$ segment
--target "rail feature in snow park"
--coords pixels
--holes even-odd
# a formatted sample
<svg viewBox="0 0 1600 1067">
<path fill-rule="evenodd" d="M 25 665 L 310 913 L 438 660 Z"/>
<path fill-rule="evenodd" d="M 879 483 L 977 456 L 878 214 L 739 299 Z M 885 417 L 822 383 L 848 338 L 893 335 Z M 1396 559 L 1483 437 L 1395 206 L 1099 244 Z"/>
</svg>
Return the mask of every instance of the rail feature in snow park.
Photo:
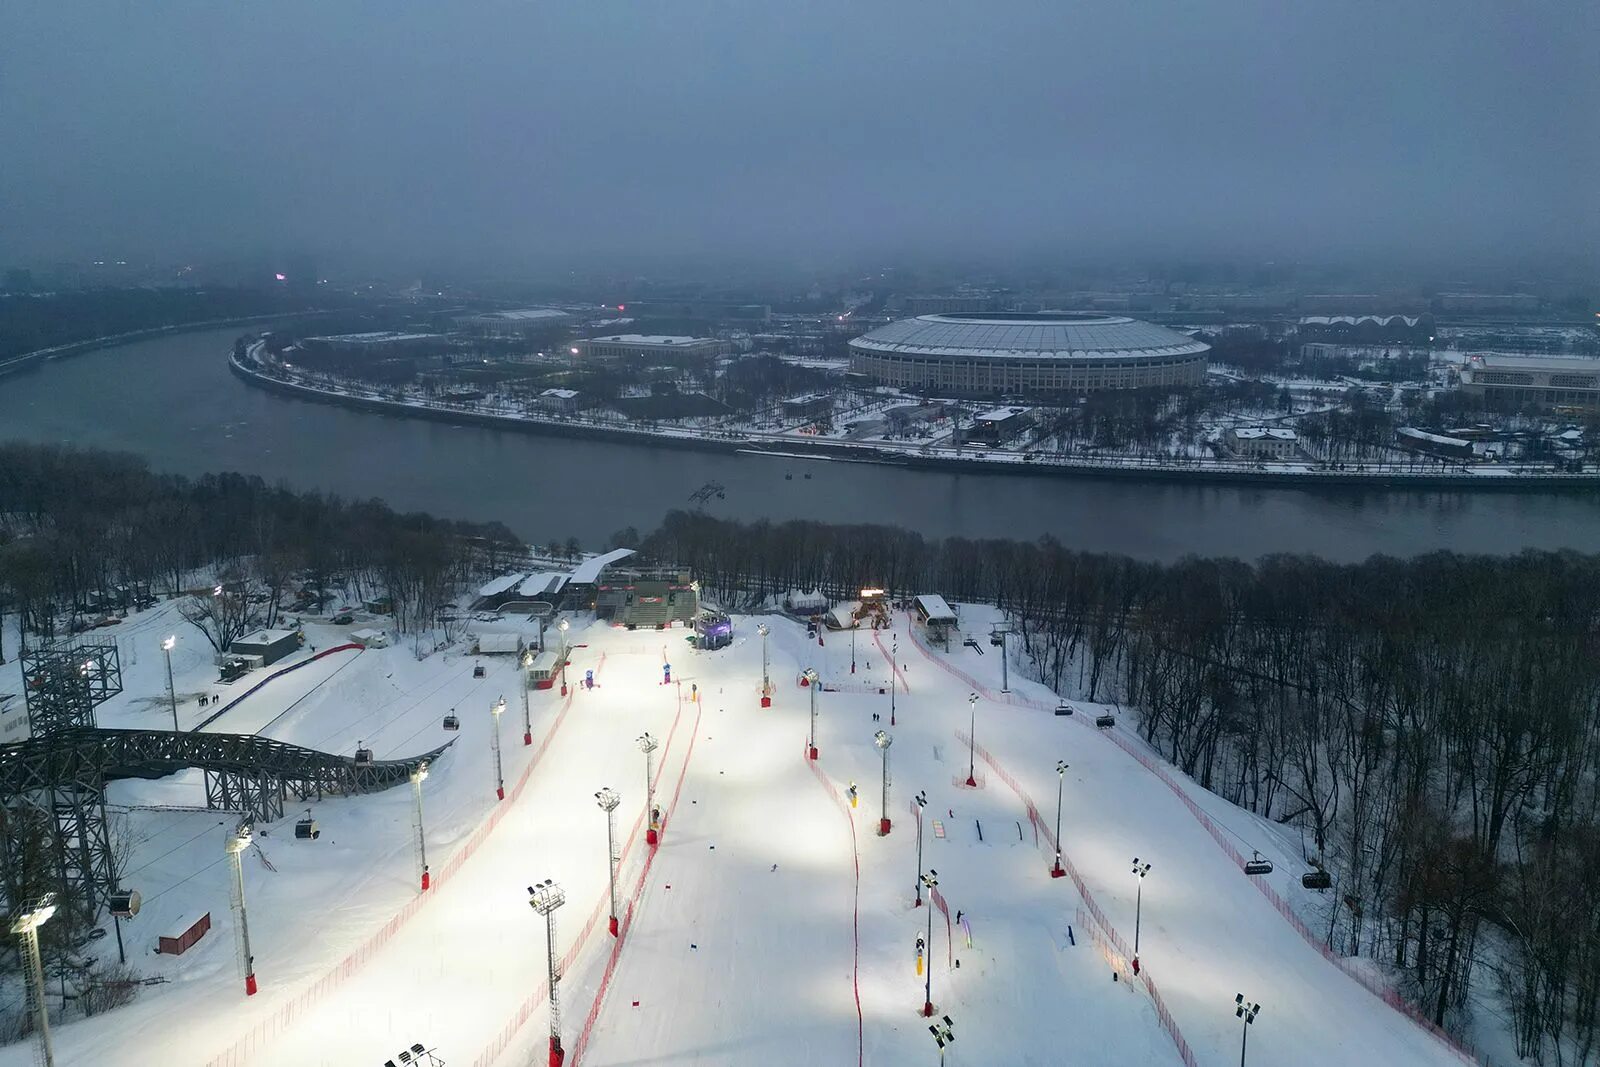
<svg viewBox="0 0 1600 1067">
<path fill-rule="evenodd" d="M 1084 881 L 1071 857 L 1059 847 L 1052 829 L 1046 824 L 1033 800 L 1010 773 L 980 744 L 973 743 L 969 735 L 959 729 L 955 736 L 965 744 L 972 744 L 975 752 L 1021 800 L 1040 840 L 1047 846 L 1052 864 L 1058 851 L 1064 868 L 1074 884 L 1082 902 L 1080 913 L 1084 910 L 1103 933 L 1107 941 L 1124 957 L 1133 956 L 1126 943 L 1106 916 Z M 1193 1051 L 1167 1008 L 1152 977 L 1148 966 L 1143 966 L 1137 976 L 1150 996 L 1163 1029 L 1173 1041 L 1179 1055 L 1186 1067 L 1198 1067 Z"/>
<path fill-rule="evenodd" d="M 1377 998 L 1435 1037 L 1466 1063 L 1487 1064 L 1468 1044 L 1438 1026 L 1386 984 L 1352 965 L 1336 953 L 1306 925 L 1284 898 L 1263 879 L 1247 878 L 1247 882 L 1265 897 L 1292 928 L 1327 960 Z M 1243 873 L 1245 859 L 1227 838 L 1220 826 L 1200 808 L 1189 794 L 1164 766 L 1116 731 L 1092 730 L 1094 734 L 1108 739 L 1156 776 L 1174 792 L 1193 816 Z M 914 625 L 907 628 L 911 642 L 925 658 L 993 702 L 1030 710 L 1050 711 L 1050 704 L 1025 698 L 1016 693 L 1003 694 L 982 683 L 971 675 L 934 654 L 919 637 Z M 1088 729 L 1090 725 L 1075 715 L 1070 721 Z M 1044 827 L 1046 835 L 1053 838 L 1048 827 Z M 1030 819 L 1035 816 L 1030 803 Z"/>
<path fill-rule="evenodd" d="M 852 986 L 857 1018 L 858 1042 L 858 1067 L 862 1065 L 864 1058 L 864 1018 L 861 1007 L 859 983 L 859 959 L 860 951 L 859 932 L 860 856 L 854 819 L 850 806 L 836 787 L 806 750 L 802 749 L 801 759 L 811 771 L 847 820 L 850 827 L 854 874 L 853 883 L 852 928 L 853 949 Z"/>
<path fill-rule="evenodd" d="M 646 849 L 643 867 L 632 891 L 598 991 L 583 1028 L 567 1055 L 573 1067 L 588 1041 L 608 984 L 617 964 L 617 954 L 634 917 L 647 873 L 652 865 L 657 848 L 651 847 Z M 495 1036 L 473 1061 L 474 1067 L 492 1067 L 510 1048 L 522 1028 L 549 998 L 548 979 L 541 981 L 527 996 Z M 563 974 L 575 963 L 607 912 L 609 901 L 607 893 L 597 898 L 583 926 L 559 962 L 558 971 Z M 696 716 L 683 766 L 661 823 L 663 834 L 676 808 L 698 732 L 702 705 L 696 702 Z M 681 722 L 683 702 L 680 696 L 677 712 L 661 751 L 660 767 L 665 767 Z M 622 850 L 624 863 L 634 856 L 634 846 L 647 814 L 642 811 L 634 821 Z"/>
<path fill-rule="evenodd" d="M 410 898 L 388 921 L 315 982 L 283 1003 L 270 1015 L 256 1024 L 230 1046 L 207 1061 L 206 1067 L 237 1067 L 247 1062 L 360 971 L 401 931 L 430 900 L 435 899 L 459 870 L 477 851 L 520 797 L 566 718 L 575 694 L 568 694 L 551 727 L 534 751 L 508 798 L 510 803 L 497 803 L 465 843 L 432 875 L 430 891 Z M 595 669 L 597 674 L 604 668 L 605 658 L 603 654 Z"/>
</svg>

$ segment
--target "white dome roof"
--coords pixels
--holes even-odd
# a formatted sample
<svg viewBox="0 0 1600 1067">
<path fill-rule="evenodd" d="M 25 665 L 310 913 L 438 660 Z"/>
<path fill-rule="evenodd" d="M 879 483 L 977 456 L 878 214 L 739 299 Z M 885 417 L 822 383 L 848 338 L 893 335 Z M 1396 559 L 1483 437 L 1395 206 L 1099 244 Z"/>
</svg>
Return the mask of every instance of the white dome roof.
<svg viewBox="0 0 1600 1067">
<path fill-rule="evenodd" d="M 1124 316 L 1065 312 L 993 312 L 930 314 L 893 322 L 851 341 L 851 347 L 872 352 L 998 358 L 1116 359 L 1202 355 L 1210 347 L 1178 331 Z"/>
</svg>

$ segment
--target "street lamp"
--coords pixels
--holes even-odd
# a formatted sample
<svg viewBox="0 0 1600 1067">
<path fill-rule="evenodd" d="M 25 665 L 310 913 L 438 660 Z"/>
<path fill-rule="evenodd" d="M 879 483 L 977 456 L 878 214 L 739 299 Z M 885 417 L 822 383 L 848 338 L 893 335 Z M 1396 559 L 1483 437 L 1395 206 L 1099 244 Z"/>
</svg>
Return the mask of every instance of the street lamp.
<svg viewBox="0 0 1600 1067">
<path fill-rule="evenodd" d="M 161 644 L 165 656 L 170 706 L 172 715 L 174 733 L 181 731 L 178 723 L 177 708 L 171 661 L 171 652 L 175 646 L 176 640 L 175 634 L 164 639 Z"/>
<path fill-rule="evenodd" d="M 507 707 L 502 695 L 491 708 L 493 719 L 493 727 L 491 735 L 491 745 L 493 753 L 497 786 L 497 800 L 503 800 L 505 795 L 500 740 L 500 725 L 501 717 Z"/>
<path fill-rule="evenodd" d="M 1142 885 L 1151 868 L 1151 864 L 1147 862 L 1141 862 L 1137 856 L 1133 859 L 1132 873 L 1137 877 L 1135 944 L 1132 964 L 1135 975 L 1139 974 L 1139 952 L 1140 930 L 1142 911 Z"/>
<path fill-rule="evenodd" d="M 547 931 L 547 975 L 549 995 L 549 1067 L 562 1067 L 564 1053 L 560 1038 L 560 1006 L 558 992 L 559 973 L 557 964 L 555 911 L 566 902 L 564 891 L 551 880 L 547 879 L 537 885 L 528 887 L 530 906 L 546 919 Z"/>
<path fill-rule="evenodd" d="M 976 787 L 975 770 L 975 711 L 978 698 L 977 693 L 970 693 L 969 698 L 969 774 L 965 784 L 969 787 Z"/>
<path fill-rule="evenodd" d="M 819 686 L 819 674 L 814 668 L 807 668 L 804 673 L 804 677 L 807 681 L 810 691 L 810 731 L 808 739 L 808 758 L 813 761 L 818 760 L 818 750 L 816 742 L 817 710 L 817 694 Z"/>
<path fill-rule="evenodd" d="M 568 692 L 567 677 L 567 667 L 568 651 L 567 634 L 570 622 L 566 619 L 561 619 L 557 626 L 561 636 L 561 682 L 560 695 L 566 696 Z"/>
<path fill-rule="evenodd" d="M 764 623 L 758 625 L 758 632 L 762 640 L 762 687 L 760 704 L 761 708 L 770 708 L 772 703 L 771 697 L 772 689 L 769 678 L 768 638 L 770 631 L 769 627 Z"/>
<path fill-rule="evenodd" d="M 422 783 L 428 776 L 429 770 L 427 761 L 420 761 L 409 777 L 413 787 L 417 855 L 420 869 L 420 892 L 426 892 L 430 887 L 430 874 L 426 856 L 423 811 Z"/>
<path fill-rule="evenodd" d="M 608 869 L 610 892 L 610 906 L 609 931 L 614 937 L 619 935 L 618 903 L 617 895 L 616 878 L 619 857 L 615 845 L 615 811 L 620 802 L 620 795 L 613 789 L 605 787 L 595 793 L 597 805 L 606 813 L 607 833 Z"/>
<path fill-rule="evenodd" d="M 857 624 L 856 620 L 852 620 L 851 633 L 851 674 L 855 674 L 857 669 L 856 654 L 856 638 Z"/>
<path fill-rule="evenodd" d="M 1055 862 L 1051 872 L 1051 878 L 1060 878 L 1066 874 L 1062 864 L 1061 831 L 1062 799 L 1063 795 L 1064 775 L 1069 766 L 1065 761 L 1058 761 L 1057 767 L 1058 775 L 1058 801 L 1055 828 Z"/>
<path fill-rule="evenodd" d="M 531 649 L 525 651 L 521 659 L 522 672 L 521 676 L 522 704 L 524 715 L 524 746 L 532 746 L 530 699 L 529 695 L 530 683 L 530 672 L 534 657 Z"/>
<path fill-rule="evenodd" d="M 922 851 L 924 812 L 928 802 L 925 791 L 919 791 L 913 799 L 917 809 L 917 856 L 918 872 L 916 882 L 916 907 L 922 907 L 922 869 L 923 855 Z"/>
<path fill-rule="evenodd" d="M 881 811 L 879 831 L 880 836 L 886 836 L 890 833 L 891 823 L 889 812 L 889 785 L 890 781 L 888 753 L 893 740 L 890 734 L 880 729 L 874 733 L 874 743 L 882 755 L 882 784 Z"/>
<path fill-rule="evenodd" d="M 647 828 L 646 841 L 649 846 L 654 847 L 658 845 L 658 824 L 653 797 L 654 797 L 653 754 L 659 746 L 658 741 L 647 732 L 635 740 L 637 744 L 646 757 L 646 809 Z"/>
<path fill-rule="evenodd" d="M 34 1011 L 36 1032 L 43 1067 L 53 1067 L 54 1061 L 39 944 L 39 930 L 57 911 L 54 893 L 46 893 L 31 906 L 22 911 L 11 923 L 11 932 L 22 938 L 27 999 Z"/>
<path fill-rule="evenodd" d="M 934 909 L 931 905 L 928 909 L 927 928 L 928 963 L 925 974 L 925 1002 L 923 1010 L 924 1017 L 931 1017 L 933 1013 L 933 1006 L 931 1000 L 932 942 L 932 918 Z M 921 876 L 921 882 L 929 891 L 930 903 L 933 898 L 933 891 L 937 884 L 937 871 L 930 868 L 926 873 Z"/>
<path fill-rule="evenodd" d="M 1245 1061 L 1249 1029 L 1255 1020 L 1260 1008 L 1260 1004 L 1248 1002 L 1241 993 L 1236 995 L 1236 1017 L 1242 1020 L 1241 1052 L 1240 1067 L 1245 1067 Z"/>
<path fill-rule="evenodd" d="M 242 864 L 242 853 L 252 842 L 252 829 L 248 823 L 241 823 L 225 844 L 233 875 L 232 896 L 233 908 L 235 913 L 238 949 L 245 972 L 245 989 L 247 996 L 257 993 L 257 982 L 253 966 L 253 957 L 250 945 Z"/>
<path fill-rule="evenodd" d="M 896 725 L 896 686 L 898 658 L 897 635 L 891 638 L 891 670 L 889 680 L 889 686 L 891 709 L 891 726 Z"/>
<path fill-rule="evenodd" d="M 953 1043 L 955 1039 L 953 1032 L 953 1021 L 949 1015 L 944 1015 L 939 1023 L 930 1024 L 929 1029 L 938 1048 L 941 1066 L 945 1063 L 945 1051 L 948 1045 Z"/>
</svg>

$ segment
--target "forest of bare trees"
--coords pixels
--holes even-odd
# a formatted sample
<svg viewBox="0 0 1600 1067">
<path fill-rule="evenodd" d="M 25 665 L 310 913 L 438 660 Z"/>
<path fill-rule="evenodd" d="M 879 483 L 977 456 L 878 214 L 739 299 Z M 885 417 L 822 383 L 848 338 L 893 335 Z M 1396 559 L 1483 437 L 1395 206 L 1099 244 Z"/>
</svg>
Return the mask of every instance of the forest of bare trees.
<svg viewBox="0 0 1600 1067">
<path fill-rule="evenodd" d="M 1520 1053 L 1548 1062 L 1587 1062 L 1597 1051 L 1600 1023 L 1600 558 L 1565 552 L 1470 558 L 1447 553 L 1344 565 L 1298 556 L 1267 557 L 1255 563 L 1194 558 L 1162 565 L 1071 551 L 1055 542 L 928 540 L 902 529 L 803 522 L 740 524 L 680 511 L 645 541 L 646 550 L 691 566 L 709 592 L 730 607 L 752 606 L 791 589 L 819 588 L 842 599 L 865 585 L 882 585 L 899 595 L 936 591 L 956 600 L 999 603 L 1019 627 L 1017 650 L 1036 677 L 1064 695 L 1129 705 L 1146 740 L 1178 767 L 1229 800 L 1304 833 L 1307 860 L 1327 866 L 1335 881 L 1325 929 L 1330 947 L 1392 967 L 1407 994 L 1440 1024 L 1459 1024 L 1480 987 L 1503 993 Z"/>
</svg>

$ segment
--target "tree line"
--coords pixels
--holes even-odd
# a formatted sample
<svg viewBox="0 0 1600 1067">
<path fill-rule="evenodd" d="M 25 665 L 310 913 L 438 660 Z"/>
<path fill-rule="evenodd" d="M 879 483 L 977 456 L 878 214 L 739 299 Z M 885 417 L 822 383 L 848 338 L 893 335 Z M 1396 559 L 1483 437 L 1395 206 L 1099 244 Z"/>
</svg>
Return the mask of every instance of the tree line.
<svg viewBox="0 0 1600 1067">
<path fill-rule="evenodd" d="M 842 600 L 865 586 L 999 604 L 1019 630 L 1014 649 L 1034 676 L 1065 696 L 1128 705 L 1146 741 L 1209 790 L 1303 834 L 1306 859 L 1332 875 L 1322 920 L 1330 948 L 1382 962 L 1416 1003 L 1441 1025 L 1460 1026 L 1470 1013 L 1470 994 L 1484 981 L 1505 998 L 1519 1055 L 1585 1063 L 1595 1054 L 1600 1022 L 1600 557 L 1567 552 L 1491 557 L 1444 553 L 1343 565 L 1305 556 L 1271 556 L 1256 562 L 1190 558 L 1166 564 L 1076 552 L 1055 541 L 929 539 L 899 528 L 800 521 L 744 524 L 678 511 L 644 541 L 645 551 L 691 566 L 708 593 L 730 608 L 753 607 L 791 590 L 819 589 Z"/>
</svg>

